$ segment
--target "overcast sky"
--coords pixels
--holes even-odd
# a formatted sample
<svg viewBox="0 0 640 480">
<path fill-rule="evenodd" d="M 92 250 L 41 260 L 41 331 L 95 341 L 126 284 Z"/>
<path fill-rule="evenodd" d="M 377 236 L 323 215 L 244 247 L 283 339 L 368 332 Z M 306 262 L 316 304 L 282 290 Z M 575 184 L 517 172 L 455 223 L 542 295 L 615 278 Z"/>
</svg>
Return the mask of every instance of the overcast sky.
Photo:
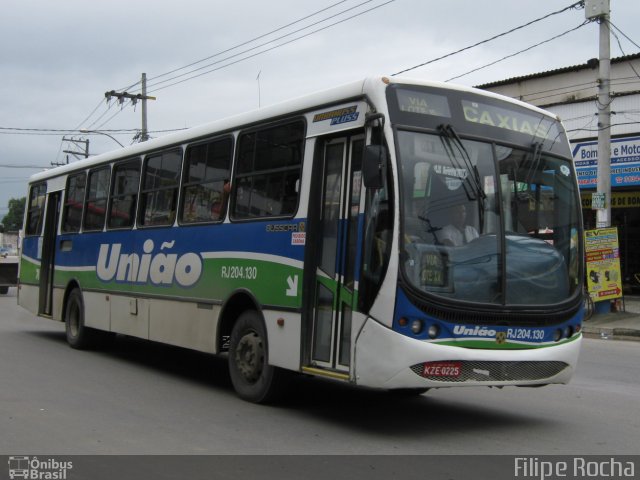
<svg viewBox="0 0 640 480">
<path fill-rule="evenodd" d="M 109 105 L 104 100 L 104 92 L 133 86 L 145 71 L 149 80 L 149 94 L 158 97 L 148 105 L 149 130 L 154 138 L 163 135 L 162 131 L 189 127 L 281 101 L 374 74 L 392 74 L 471 45 L 573 4 L 572 0 L 548 0 L 533 2 L 518 0 L 313 0 L 157 1 L 113 0 L 102 2 L 71 0 L 2 0 L 0 25 L 0 218 L 6 213 L 8 200 L 26 195 L 27 177 L 39 170 L 4 166 L 43 166 L 66 161 L 64 150 L 78 149 L 62 137 L 89 138 L 91 155 L 118 148 L 118 143 L 106 136 L 50 132 L 54 130 L 103 129 L 128 146 L 136 132 L 120 134 L 108 130 L 141 128 L 141 107 Z M 584 10 L 572 9 L 470 50 L 407 72 L 406 76 L 445 81 L 566 32 L 585 22 Z M 453 81 L 469 86 L 585 63 L 598 55 L 598 24 L 592 23 L 552 41 Z M 636 0 L 611 0 L 611 22 L 635 42 L 640 44 L 640 3 Z M 611 57 L 638 53 L 638 48 L 621 36 L 623 52 L 612 38 Z M 213 56 L 278 29 L 274 33 L 217 56 Z M 155 78 L 208 57 L 205 61 L 162 77 Z M 139 84 L 127 90 L 139 94 Z M 18 129 L 44 129 L 40 133 Z M 189 75 L 177 77 L 198 68 L 202 69 Z"/>
</svg>

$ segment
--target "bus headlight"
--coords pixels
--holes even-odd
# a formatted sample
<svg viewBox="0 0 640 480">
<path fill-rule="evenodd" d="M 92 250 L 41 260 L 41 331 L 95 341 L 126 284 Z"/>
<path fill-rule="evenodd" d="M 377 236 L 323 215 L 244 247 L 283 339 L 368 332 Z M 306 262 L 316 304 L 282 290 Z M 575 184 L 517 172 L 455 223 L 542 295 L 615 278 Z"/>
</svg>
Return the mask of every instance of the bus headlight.
<svg viewBox="0 0 640 480">
<path fill-rule="evenodd" d="M 434 325 L 429 326 L 428 330 L 428 334 L 429 338 L 434 339 L 438 337 L 439 333 L 439 329 L 438 325 L 432 324 Z"/>
<path fill-rule="evenodd" d="M 411 321 L 411 330 L 414 334 L 418 334 L 422 331 L 424 326 L 422 321 L 418 319 Z"/>
<path fill-rule="evenodd" d="M 563 334 L 563 330 L 561 329 L 556 329 L 554 333 L 554 341 L 557 342 L 562 339 Z"/>
</svg>

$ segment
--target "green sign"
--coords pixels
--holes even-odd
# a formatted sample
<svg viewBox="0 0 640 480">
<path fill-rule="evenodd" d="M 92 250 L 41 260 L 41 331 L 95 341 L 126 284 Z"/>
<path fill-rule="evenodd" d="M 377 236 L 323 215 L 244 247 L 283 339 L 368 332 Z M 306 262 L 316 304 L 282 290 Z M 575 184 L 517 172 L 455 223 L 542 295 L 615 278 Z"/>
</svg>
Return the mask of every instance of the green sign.
<svg viewBox="0 0 640 480">
<path fill-rule="evenodd" d="M 592 193 L 592 209 L 602 209 L 606 208 L 606 193 Z"/>
</svg>

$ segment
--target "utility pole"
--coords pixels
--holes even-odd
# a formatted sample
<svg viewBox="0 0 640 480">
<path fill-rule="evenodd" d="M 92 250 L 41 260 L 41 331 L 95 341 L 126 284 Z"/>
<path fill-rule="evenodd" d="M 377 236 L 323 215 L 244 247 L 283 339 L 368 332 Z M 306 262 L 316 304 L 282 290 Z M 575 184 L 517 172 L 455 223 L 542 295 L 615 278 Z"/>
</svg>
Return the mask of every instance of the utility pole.
<svg viewBox="0 0 640 480">
<path fill-rule="evenodd" d="M 146 95 L 146 73 L 142 73 L 141 83 L 142 91 L 140 94 L 132 94 L 125 92 L 117 92 L 113 90 L 104 93 L 108 101 L 113 97 L 117 98 L 120 104 L 124 103 L 124 99 L 130 99 L 134 106 L 140 99 L 142 102 L 142 127 L 140 135 L 140 142 L 145 141 L 149 139 L 147 117 L 147 100 L 156 100 L 156 97 Z"/>
<path fill-rule="evenodd" d="M 599 24 L 599 67 L 597 104 L 598 112 L 598 157 L 597 180 L 597 193 L 599 197 L 604 198 L 604 208 L 598 208 L 596 214 L 596 224 L 597 228 L 611 227 L 611 125 L 610 121 L 611 114 L 610 107 L 611 103 L 610 86 L 610 0 L 585 0 L 585 14 L 587 19 L 592 20 L 596 19 Z"/>
<path fill-rule="evenodd" d="M 63 150 L 63 153 L 71 154 L 78 159 L 82 156 L 85 158 L 89 158 L 89 139 L 84 140 L 72 138 L 63 137 L 62 141 L 70 142 L 74 144 L 79 147 L 79 144 L 84 144 L 84 151 Z M 60 166 L 69 163 L 69 159 L 68 154 L 66 158 L 66 163 L 52 162 L 51 163 L 52 166 Z"/>
<path fill-rule="evenodd" d="M 148 133 L 147 120 L 147 107 L 146 82 L 146 73 L 142 73 L 141 83 L 142 91 L 142 128 L 140 138 L 141 143 L 149 139 Z"/>
</svg>

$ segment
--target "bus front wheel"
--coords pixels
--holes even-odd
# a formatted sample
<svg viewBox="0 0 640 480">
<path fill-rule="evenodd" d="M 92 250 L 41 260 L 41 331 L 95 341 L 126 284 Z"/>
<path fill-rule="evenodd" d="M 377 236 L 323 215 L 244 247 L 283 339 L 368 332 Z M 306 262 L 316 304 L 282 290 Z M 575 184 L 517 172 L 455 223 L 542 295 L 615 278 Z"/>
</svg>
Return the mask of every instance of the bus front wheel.
<svg viewBox="0 0 640 480">
<path fill-rule="evenodd" d="M 256 311 L 247 311 L 240 315 L 232 330 L 229 347 L 229 370 L 232 383 L 237 393 L 242 399 L 257 403 L 264 403 L 271 402 L 281 397 L 285 388 L 287 373 L 281 369 L 268 364 L 268 351 L 266 330 L 263 320 Z"/>
<path fill-rule="evenodd" d="M 67 301 L 65 312 L 65 327 L 67 343 L 73 348 L 78 349 L 85 349 L 90 348 L 95 345 L 97 337 L 97 331 L 85 326 L 85 315 L 83 298 L 80 290 L 76 288 L 70 292 Z"/>
</svg>

